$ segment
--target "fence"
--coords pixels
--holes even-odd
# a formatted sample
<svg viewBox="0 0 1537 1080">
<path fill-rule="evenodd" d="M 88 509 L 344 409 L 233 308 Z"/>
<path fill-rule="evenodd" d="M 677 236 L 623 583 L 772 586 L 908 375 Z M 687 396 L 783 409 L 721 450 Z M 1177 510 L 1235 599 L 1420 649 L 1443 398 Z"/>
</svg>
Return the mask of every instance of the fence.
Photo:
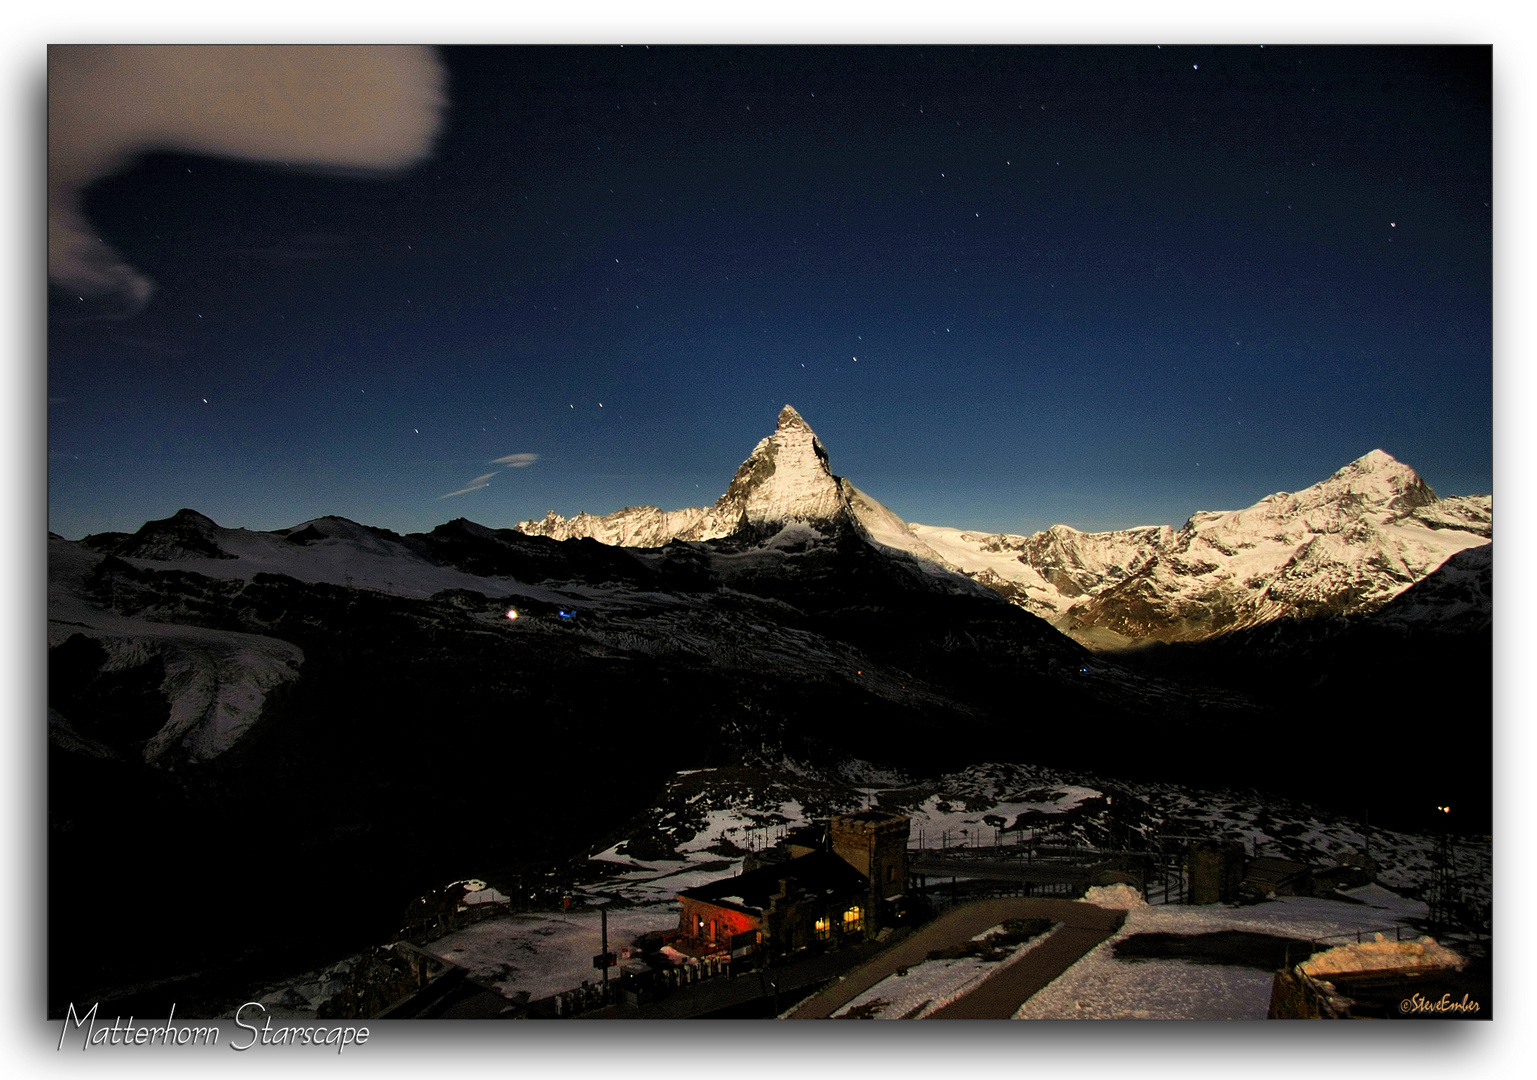
<svg viewBox="0 0 1537 1080">
<path fill-rule="evenodd" d="M 1076 888 L 1063 882 L 1072 878 L 1079 893 L 1096 870 L 1119 870 L 1135 879 L 1149 904 L 1188 903 L 1190 888 L 1185 862 L 1191 844 L 1207 838 L 1172 834 L 1152 837 L 1148 848 L 1099 847 L 1053 829 L 1015 832 L 1013 842 L 1002 842 L 1002 830 L 995 829 L 993 844 L 979 831 L 942 830 L 936 834 L 919 830 L 917 848 L 908 848 L 909 868 L 916 888 L 925 888 L 927 878 L 957 876 L 983 880 L 992 875 L 1001 880 L 992 895 L 1074 895 Z"/>
<path fill-rule="evenodd" d="M 464 906 L 464 910 L 437 913 L 430 922 L 417 923 L 403 928 L 397 932 L 396 940 L 403 940 L 418 946 L 422 946 L 489 918 L 510 914 L 510 905 L 504 901 Z"/>
<path fill-rule="evenodd" d="M 708 980 L 731 975 L 731 964 L 728 958 L 722 957 L 705 957 L 696 963 L 685 963 L 652 970 L 639 976 L 628 974 L 602 982 L 585 981 L 579 987 L 531 1002 L 527 1006 L 529 1015 L 535 1017 L 569 1018 L 626 1000 L 636 1005 L 658 993 L 689 986 Z"/>
</svg>

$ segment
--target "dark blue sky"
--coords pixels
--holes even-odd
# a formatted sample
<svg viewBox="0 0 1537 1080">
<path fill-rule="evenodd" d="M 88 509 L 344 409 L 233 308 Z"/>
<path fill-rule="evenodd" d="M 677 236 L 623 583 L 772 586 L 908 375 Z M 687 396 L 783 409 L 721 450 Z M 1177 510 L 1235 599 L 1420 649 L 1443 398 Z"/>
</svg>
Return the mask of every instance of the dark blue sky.
<svg viewBox="0 0 1537 1080">
<path fill-rule="evenodd" d="M 55 289 L 49 299 L 49 528 L 72 538 L 196 507 L 225 525 L 272 529 L 329 513 L 406 532 L 462 516 L 499 528 L 533 516 L 652 503 L 668 508 L 712 502 L 785 403 L 795 404 L 828 446 L 833 468 L 910 521 L 1027 533 L 1060 521 L 1088 530 L 1166 522 L 1308 485 L 1375 447 L 1411 464 L 1443 495 L 1492 490 L 1491 72 L 1488 48 L 767 48 L 447 49 L 448 122 L 428 161 L 387 178 L 360 178 L 184 154 L 152 153 L 89 188 L 84 208 L 103 239 L 158 285 L 147 308 L 123 318 Z M 538 454 L 527 468 L 491 464 L 509 454 Z"/>
</svg>

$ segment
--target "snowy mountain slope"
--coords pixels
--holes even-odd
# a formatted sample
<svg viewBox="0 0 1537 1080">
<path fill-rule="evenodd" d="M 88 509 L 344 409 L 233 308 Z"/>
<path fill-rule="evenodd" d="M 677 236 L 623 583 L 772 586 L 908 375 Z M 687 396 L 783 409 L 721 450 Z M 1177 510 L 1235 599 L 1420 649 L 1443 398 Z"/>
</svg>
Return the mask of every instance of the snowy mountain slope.
<svg viewBox="0 0 1537 1080">
<path fill-rule="evenodd" d="M 913 523 L 908 530 L 950 564 L 1007 596 L 1012 602 L 1044 618 L 1054 619 L 1079 599 L 1127 579 L 1146 566 L 1156 550 L 1173 536 L 1174 530 L 1162 525 L 1099 533 L 1084 533 L 1062 524 L 1028 537 L 1005 534 L 991 534 Z"/>
<path fill-rule="evenodd" d="M 205 762 L 230 748 L 258 721 L 267 696 L 276 688 L 296 679 L 305 653 L 292 643 L 260 634 L 156 621 L 103 608 L 87 600 L 86 578 L 103 559 L 61 539 L 49 539 L 49 646 L 54 649 L 79 636 L 100 646 L 99 671 L 118 674 L 154 663 L 168 711 L 163 721 L 146 740 L 132 740 L 146 762 L 182 759 Z M 90 724 L 93 718 L 68 706 L 70 722 Z M 106 730 L 98 732 L 113 744 L 122 743 L 121 732 Z"/>
<path fill-rule="evenodd" d="M 502 592 L 510 578 L 504 575 L 467 573 L 446 560 L 433 558 L 421 542 L 331 515 L 272 532 L 222 527 L 198 512 L 184 508 L 171 518 L 149 522 L 135 534 L 95 534 L 79 541 L 83 549 L 114 555 L 144 569 L 173 563 L 176 568 L 221 580 L 251 580 L 257 573 L 280 574 L 303 582 L 372 589 L 400 596 L 424 598 L 450 588 Z M 454 522 L 438 529 L 453 531 Z"/>
<path fill-rule="evenodd" d="M 569 520 L 550 511 L 542 521 L 523 522 L 516 528 L 527 534 L 563 539 L 586 537 L 614 546 L 645 548 L 659 547 L 674 539 L 695 536 L 701 531 L 700 526 L 710 511 L 703 507 L 666 511 L 654 506 L 629 507 L 602 517 L 581 511 Z"/>
<path fill-rule="evenodd" d="M 1160 526 L 1087 535 L 1060 525 L 1032 536 L 987 535 L 919 525 L 910 528 L 946 559 L 1091 647 L 1116 647 L 1151 640 L 1195 640 L 1277 619 L 1373 611 L 1430 573 L 1456 553 L 1487 543 L 1492 536 L 1492 501 L 1487 495 L 1440 499 L 1414 471 L 1378 449 L 1300 493 L 1277 493 L 1242 511 L 1196 513 L 1179 531 Z"/>
</svg>

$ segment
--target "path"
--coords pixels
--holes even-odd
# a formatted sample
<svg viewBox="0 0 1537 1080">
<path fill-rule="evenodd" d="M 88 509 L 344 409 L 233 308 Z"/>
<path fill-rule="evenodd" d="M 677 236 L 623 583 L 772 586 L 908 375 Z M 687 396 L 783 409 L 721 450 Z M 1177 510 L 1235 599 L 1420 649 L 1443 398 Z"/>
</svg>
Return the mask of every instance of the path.
<svg viewBox="0 0 1537 1080">
<path fill-rule="evenodd" d="M 965 997 L 933 1014 L 935 1018 L 1008 1018 L 1030 996 L 1119 929 L 1126 913 L 1081 902 L 1042 898 L 999 898 L 973 902 L 951 909 L 907 938 L 850 972 L 845 979 L 808 999 L 788 1016 L 792 1019 L 824 1019 L 899 969 L 922 963 L 931 952 L 958 945 L 1010 919 L 1043 918 L 1063 925 L 1021 959 L 995 973 Z"/>
</svg>

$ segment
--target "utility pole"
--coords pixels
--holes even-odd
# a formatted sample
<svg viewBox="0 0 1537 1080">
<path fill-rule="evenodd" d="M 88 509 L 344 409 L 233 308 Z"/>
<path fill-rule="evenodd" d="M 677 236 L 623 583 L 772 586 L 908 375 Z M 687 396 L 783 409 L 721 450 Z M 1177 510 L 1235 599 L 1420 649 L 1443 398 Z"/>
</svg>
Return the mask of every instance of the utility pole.
<svg viewBox="0 0 1537 1080">
<path fill-rule="evenodd" d="M 604 1002 L 608 1002 L 608 989 L 609 979 L 607 958 L 608 954 L 607 921 L 606 915 L 607 903 L 600 907 L 601 929 L 601 952 L 604 958 L 604 964 L 602 969 L 603 997 Z"/>
</svg>

